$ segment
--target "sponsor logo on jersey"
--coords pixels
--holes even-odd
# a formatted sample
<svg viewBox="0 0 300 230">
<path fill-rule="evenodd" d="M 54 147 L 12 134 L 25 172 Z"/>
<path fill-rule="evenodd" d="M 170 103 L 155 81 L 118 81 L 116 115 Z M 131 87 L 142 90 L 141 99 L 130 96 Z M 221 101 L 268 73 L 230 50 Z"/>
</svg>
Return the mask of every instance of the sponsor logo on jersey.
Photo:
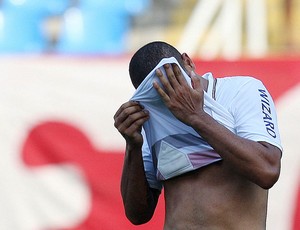
<svg viewBox="0 0 300 230">
<path fill-rule="evenodd" d="M 269 98 L 266 92 L 266 90 L 262 89 L 258 89 L 258 90 L 260 93 L 261 100 L 262 106 L 263 120 L 267 131 L 269 135 L 273 137 L 273 138 L 277 138 L 276 137 L 275 127 L 273 121 L 271 114 L 272 116 L 271 110 Z"/>
</svg>

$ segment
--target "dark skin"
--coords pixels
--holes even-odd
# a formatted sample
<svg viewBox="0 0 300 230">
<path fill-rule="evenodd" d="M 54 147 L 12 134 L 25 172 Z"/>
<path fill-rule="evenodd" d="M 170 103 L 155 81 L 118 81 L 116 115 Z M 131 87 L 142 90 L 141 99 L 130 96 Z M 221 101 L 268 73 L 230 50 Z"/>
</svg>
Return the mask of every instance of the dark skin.
<svg viewBox="0 0 300 230">
<path fill-rule="evenodd" d="M 187 55 L 183 53 L 182 58 L 185 64 L 185 68 L 192 81 L 193 88 L 188 86 L 178 66 L 168 64 L 164 66 L 166 71 L 167 79 L 163 77 L 162 72 L 156 71 L 162 83 L 164 90 L 156 83 L 153 85 L 171 112 L 181 121 L 190 126 L 197 132 L 219 153 L 223 160 L 187 174 L 167 180 L 164 184 L 166 207 L 165 230 L 192 229 L 265 229 L 268 189 L 274 185 L 279 178 L 281 153 L 280 149 L 266 142 L 256 142 L 239 137 L 218 123 L 203 110 L 203 90 L 207 89 L 207 81 L 196 74 L 193 62 Z M 135 224 L 141 224 L 150 220 L 154 212 L 159 196 L 159 191 L 149 188 L 144 171 L 141 148 L 143 141 L 141 133 L 142 124 L 149 118 L 149 114 L 136 102 L 129 101 L 123 104 L 115 115 L 115 126 L 126 140 L 126 152 L 121 184 L 121 191 L 127 217 Z"/>
</svg>

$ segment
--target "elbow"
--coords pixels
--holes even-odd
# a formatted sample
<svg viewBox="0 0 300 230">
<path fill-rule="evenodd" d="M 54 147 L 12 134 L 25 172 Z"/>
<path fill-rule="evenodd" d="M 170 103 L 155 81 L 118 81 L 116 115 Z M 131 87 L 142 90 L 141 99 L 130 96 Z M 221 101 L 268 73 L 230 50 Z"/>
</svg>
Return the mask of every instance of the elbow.
<svg viewBox="0 0 300 230">
<path fill-rule="evenodd" d="M 280 175 L 280 166 L 273 166 L 275 167 L 271 167 L 264 171 L 260 177 L 257 184 L 264 189 L 268 190 L 269 189 L 273 187 L 278 180 Z"/>
<path fill-rule="evenodd" d="M 277 181 L 279 177 L 280 176 L 275 176 L 271 175 L 273 176 L 269 176 L 260 181 L 259 186 L 263 188 L 264 189 L 268 190 L 268 189 L 272 188 Z"/>
<path fill-rule="evenodd" d="M 125 212 L 125 214 L 127 218 L 132 224 L 136 225 L 140 225 L 144 224 L 148 222 L 152 219 L 156 206 L 159 194 L 159 192 L 154 190 L 150 190 L 151 192 L 147 198 L 147 199 L 143 201 L 142 202 L 143 198 L 131 197 L 131 199 L 123 200 L 124 204 Z M 139 200 L 139 202 L 136 201 Z"/>
<path fill-rule="evenodd" d="M 139 212 L 133 211 L 135 212 L 128 210 L 126 210 L 125 213 L 128 220 L 134 225 L 141 225 L 147 223 L 152 217 L 152 215 L 148 213 L 143 212 Z"/>
<path fill-rule="evenodd" d="M 281 165 L 281 158 L 282 154 L 281 150 L 276 147 L 266 143 L 260 143 L 265 146 L 268 151 L 265 155 L 266 157 L 264 162 L 259 171 L 262 173 L 259 174 L 258 182 L 257 184 L 264 189 L 268 190 L 269 189 L 273 187 L 278 180 L 280 175 Z"/>
<path fill-rule="evenodd" d="M 146 223 L 150 220 L 145 220 L 140 218 L 140 217 L 137 218 L 133 217 L 133 218 L 126 215 L 129 221 L 134 225 L 141 225 Z"/>
</svg>

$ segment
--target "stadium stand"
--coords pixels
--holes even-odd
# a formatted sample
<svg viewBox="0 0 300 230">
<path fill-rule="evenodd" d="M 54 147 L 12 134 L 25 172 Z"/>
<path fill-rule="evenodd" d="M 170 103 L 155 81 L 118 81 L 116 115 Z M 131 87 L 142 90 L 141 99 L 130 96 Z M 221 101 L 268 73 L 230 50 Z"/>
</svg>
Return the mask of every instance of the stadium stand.
<svg viewBox="0 0 300 230">
<path fill-rule="evenodd" d="M 197 3 L 203 0 L 169 0 L 165 1 L 155 0 L 116 0 L 112 1 L 86 0 L 0 0 L 0 54 L 7 53 L 42 53 L 49 52 L 73 54 L 80 54 L 84 53 L 91 54 L 120 54 L 132 52 L 145 43 L 155 40 L 165 40 L 177 46 L 189 19 Z M 299 53 L 300 43 L 299 23 L 300 1 L 294 0 L 265 0 L 267 10 L 269 54 L 294 53 Z M 245 3 L 250 1 L 241 1 L 244 5 L 243 13 L 245 13 Z M 213 21 L 219 17 L 217 12 Z M 242 37 L 245 41 L 245 33 Z"/>
<path fill-rule="evenodd" d="M 22 52 L 38 53 L 47 50 L 48 40 L 47 35 L 45 32 L 43 24 L 47 18 L 52 15 L 59 14 L 63 12 L 68 2 L 67 0 L 42 0 L 44 1 L 36 0 L 1 0 L 0 17 L 0 53 L 24 53 Z"/>
<path fill-rule="evenodd" d="M 69 8 L 65 13 L 63 17 L 61 34 L 57 46 L 57 50 L 59 53 L 80 54 L 119 54 L 125 51 L 126 47 L 126 37 L 130 27 L 130 20 L 132 16 L 141 12 L 149 2 L 146 0 L 124 0 L 108 1 L 86 0 L 84 1 L 78 1 Z"/>
</svg>

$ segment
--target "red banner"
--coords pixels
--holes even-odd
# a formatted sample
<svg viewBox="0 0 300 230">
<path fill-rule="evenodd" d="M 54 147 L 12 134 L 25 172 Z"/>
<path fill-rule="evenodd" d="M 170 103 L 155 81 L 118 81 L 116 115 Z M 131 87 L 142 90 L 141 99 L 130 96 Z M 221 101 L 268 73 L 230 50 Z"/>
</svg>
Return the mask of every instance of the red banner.
<svg viewBox="0 0 300 230">
<path fill-rule="evenodd" d="M 120 179 L 124 155 L 124 142 L 113 126 L 113 114 L 122 103 L 129 99 L 133 92 L 127 72 L 128 58 L 112 59 L 92 58 L 85 60 L 79 58 L 37 57 L 13 57 L 0 59 L 0 64 L 3 74 L 0 79 L 2 90 L 0 101 L 1 132 L 0 137 L 2 157 L 2 195 L 3 205 L 0 211 L 3 215 L 0 224 L 0 229 L 46 229 L 99 230 L 162 229 L 164 217 L 164 200 L 162 194 L 156 211 L 152 220 L 147 224 L 140 226 L 134 226 L 126 219 L 120 194 Z M 211 72 L 217 77 L 236 75 L 254 76 L 262 80 L 275 100 L 278 112 L 278 117 L 284 149 L 282 172 L 279 182 L 270 190 L 270 199 L 268 225 L 270 229 L 288 229 L 295 230 L 300 229 L 300 186 L 299 182 L 300 170 L 300 156 L 296 140 L 299 130 L 300 106 L 300 61 L 296 59 L 284 60 L 267 60 L 209 61 L 196 60 L 197 73 Z"/>
</svg>

